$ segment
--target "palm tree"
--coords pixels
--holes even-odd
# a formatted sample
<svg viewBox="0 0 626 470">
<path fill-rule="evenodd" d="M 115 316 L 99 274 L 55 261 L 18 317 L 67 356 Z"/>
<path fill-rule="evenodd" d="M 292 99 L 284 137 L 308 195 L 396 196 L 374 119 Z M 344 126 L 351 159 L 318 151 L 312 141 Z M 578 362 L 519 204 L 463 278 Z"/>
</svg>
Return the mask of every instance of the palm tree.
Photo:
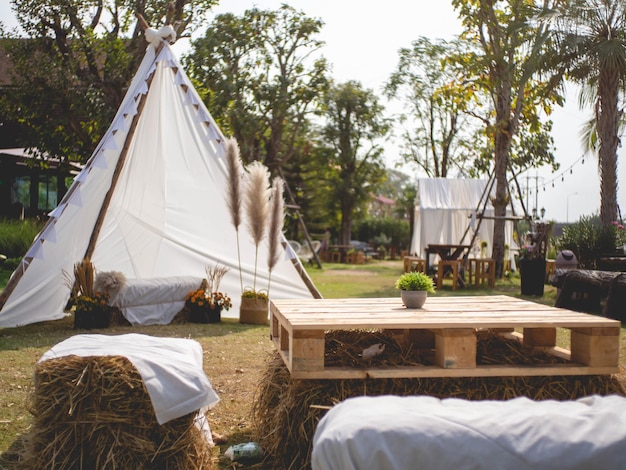
<svg viewBox="0 0 626 470">
<path fill-rule="evenodd" d="M 626 0 L 570 0 L 561 3 L 557 20 L 557 29 L 563 46 L 560 55 L 567 70 L 567 77 L 573 81 L 582 85 L 584 90 L 592 90 L 596 138 L 590 140 L 587 133 L 587 142 L 595 142 L 598 153 L 601 188 L 600 218 L 602 226 L 607 226 L 617 219 L 617 149 L 620 143 L 620 125 L 626 94 Z M 581 103 L 586 101 L 581 96 Z"/>
</svg>

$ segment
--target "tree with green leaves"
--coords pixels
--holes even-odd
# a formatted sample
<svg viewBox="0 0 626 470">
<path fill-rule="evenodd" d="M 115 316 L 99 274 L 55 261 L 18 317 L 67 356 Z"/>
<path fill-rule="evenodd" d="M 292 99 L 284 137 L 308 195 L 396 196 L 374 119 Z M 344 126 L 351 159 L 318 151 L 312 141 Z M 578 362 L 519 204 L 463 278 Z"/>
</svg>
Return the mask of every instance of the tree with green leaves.
<svg viewBox="0 0 626 470">
<path fill-rule="evenodd" d="M 30 141 L 19 142 L 26 147 L 35 147 L 40 155 L 44 153 L 66 160 L 84 162 L 90 155 L 111 121 L 145 51 L 146 43 L 135 16 L 140 13 L 152 27 L 158 28 L 168 21 L 178 28 L 178 37 L 188 35 L 203 17 L 197 13 L 208 11 L 218 0 L 180 0 L 173 2 L 162 0 L 137 1 L 125 0 L 87 0 L 78 2 L 73 0 L 12 0 L 12 6 L 24 37 L 19 37 L 18 32 L 1 29 L 2 46 L 10 55 L 12 65 L 11 88 L 0 97 L 0 110 L 3 116 L 15 117 L 26 130 Z"/>
<path fill-rule="evenodd" d="M 493 170 L 496 180 L 495 196 L 492 200 L 495 214 L 492 258 L 496 259 L 498 276 L 502 273 L 505 241 L 504 234 L 506 211 L 510 199 L 508 177 L 511 166 L 511 148 L 523 122 L 531 129 L 539 129 L 541 120 L 541 113 L 549 114 L 553 103 L 562 103 L 560 89 L 562 76 L 559 71 L 554 72 L 553 64 L 549 60 L 553 55 L 550 31 L 546 22 L 541 21 L 542 14 L 549 5 L 548 1 L 540 3 L 532 0 L 512 0 L 504 1 L 482 0 L 453 0 L 453 5 L 462 19 L 464 30 L 461 38 L 475 45 L 475 51 L 455 58 L 465 72 L 463 79 L 472 83 L 489 97 L 493 116 L 487 129 L 489 140 L 493 141 Z"/>
<path fill-rule="evenodd" d="M 323 43 L 317 37 L 322 25 L 320 20 L 311 18 L 286 5 L 275 11 L 263 11 L 255 8 L 245 11 L 241 17 L 232 14 L 218 15 L 202 37 L 192 43 L 192 52 L 183 59 L 189 74 L 203 90 L 204 99 L 225 131 L 233 134 L 238 139 L 244 161 L 261 160 L 274 172 L 296 154 L 296 141 L 301 138 L 316 104 L 327 84 L 327 63 L 318 53 Z"/>
<path fill-rule="evenodd" d="M 401 114 L 401 122 L 407 125 L 403 133 L 403 157 L 405 162 L 414 163 L 430 177 L 447 177 L 452 168 L 465 175 L 475 155 L 472 139 L 472 128 L 476 130 L 476 124 L 471 125 L 474 108 L 478 106 L 473 86 L 467 86 L 456 79 L 460 76 L 456 63 L 446 59 L 450 56 L 460 54 L 462 43 L 458 41 L 431 40 L 423 36 L 412 42 L 412 48 L 400 48 L 398 65 L 385 86 L 385 92 L 388 97 L 400 100 L 405 104 L 406 113 Z"/>
<path fill-rule="evenodd" d="M 555 10 L 557 31 L 560 39 L 560 58 L 567 69 L 567 77 L 577 83 L 583 86 L 582 103 L 591 105 L 594 114 L 593 125 L 587 128 L 585 142 L 589 144 L 591 149 L 597 151 L 599 162 L 601 200 L 600 213 L 601 224 L 606 227 L 616 220 L 618 215 L 617 198 L 617 152 L 624 123 L 623 118 L 623 111 L 626 104 L 626 2 L 622 0 L 564 0 L 558 2 Z"/>
<path fill-rule="evenodd" d="M 324 98 L 322 115 L 326 122 L 321 133 L 321 145 L 328 149 L 328 167 L 330 172 L 331 201 L 339 207 L 340 219 L 339 244 L 348 245 L 351 239 L 352 222 L 355 212 L 372 197 L 384 176 L 383 149 L 379 142 L 388 134 L 390 126 L 388 120 L 383 117 L 384 109 L 373 92 L 362 87 L 360 83 L 353 81 L 331 86 Z"/>
</svg>

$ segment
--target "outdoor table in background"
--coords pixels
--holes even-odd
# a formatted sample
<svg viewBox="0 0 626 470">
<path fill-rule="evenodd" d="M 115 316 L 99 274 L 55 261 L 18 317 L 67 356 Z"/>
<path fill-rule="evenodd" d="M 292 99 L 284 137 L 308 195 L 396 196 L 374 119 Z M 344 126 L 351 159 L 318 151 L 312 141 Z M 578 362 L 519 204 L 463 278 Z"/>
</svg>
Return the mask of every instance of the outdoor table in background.
<svg viewBox="0 0 626 470">
<path fill-rule="evenodd" d="M 463 257 L 465 251 L 470 249 L 470 245 L 450 244 L 430 244 L 426 246 L 426 268 L 428 273 L 435 271 L 437 269 L 432 269 L 430 259 L 431 255 L 436 256 L 438 255 L 442 261 L 449 261 L 458 260 Z M 457 281 L 462 288 L 465 284 L 463 277 L 463 266 L 460 267 Z M 452 270 L 447 266 L 444 272 L 444 276 Z"/>
</svg>

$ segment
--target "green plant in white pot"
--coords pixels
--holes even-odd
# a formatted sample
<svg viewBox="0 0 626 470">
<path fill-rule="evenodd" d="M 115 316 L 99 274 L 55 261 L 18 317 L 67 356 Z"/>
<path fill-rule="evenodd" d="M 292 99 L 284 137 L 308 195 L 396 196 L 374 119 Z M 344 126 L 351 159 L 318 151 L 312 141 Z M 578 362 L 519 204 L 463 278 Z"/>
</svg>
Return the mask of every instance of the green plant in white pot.
<svg viewBox="0 0 626 470">
<path fill-rule="evenodd" d="M 396 282 L 395 287 L 401 290 L 401 296 L 403 304 L 408 308 L 421 308 L 425 303 L 428 293 L 435 293 L 435 287 L 432 278 L 426 274 L 421 272 L 409 272 L 401 275 Z"/>
</svg>

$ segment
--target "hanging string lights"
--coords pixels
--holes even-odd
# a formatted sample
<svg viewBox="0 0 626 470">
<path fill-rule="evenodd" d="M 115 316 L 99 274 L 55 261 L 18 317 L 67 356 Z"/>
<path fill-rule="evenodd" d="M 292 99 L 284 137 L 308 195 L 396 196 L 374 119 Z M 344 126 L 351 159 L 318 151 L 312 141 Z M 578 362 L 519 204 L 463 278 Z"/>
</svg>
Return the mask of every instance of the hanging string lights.
<svg viewBox="0 0 626 470">
<path fill-rule="evenodd" d="M 583 154 L 581 157 L 569 166 L 564 170 L 557 174 L 551 179 L 542 181 L 541 184 L 536 183 L 535 192 L 539 191 L 540 185 L 545 193 L 545 191 L 547 186 L 555 187 L 555 183 L 559 183 L 559 179 L 563 184 L 565 181 L 565 176 L 569 174 L 572 175 L 574 174 L 574 169 L 578 164 L 585 165 L 585 157 Z"/>
</svg>

